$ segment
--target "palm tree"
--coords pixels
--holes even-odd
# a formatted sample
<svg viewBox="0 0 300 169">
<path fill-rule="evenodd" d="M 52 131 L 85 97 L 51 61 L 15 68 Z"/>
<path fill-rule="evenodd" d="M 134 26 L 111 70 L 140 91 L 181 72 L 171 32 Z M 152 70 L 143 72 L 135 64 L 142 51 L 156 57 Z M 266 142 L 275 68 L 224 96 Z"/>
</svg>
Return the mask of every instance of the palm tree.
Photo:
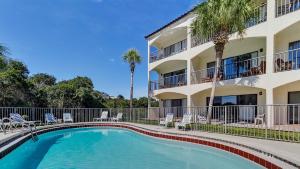
<svg viewBox="0 0 300 169">
<path fill-rule="evenodd" d="M 137 64 L 141 63 L 142 59 L 142 58 L 139 53 L 136 49 L 129 49 L 123 56 L 123 61 L 129 64 L 130 68 L 130 70 L 131 76 L 130 74 L 131 79 L 130 84 L 131 82 L 130 87 L 130 111 L 132 111 L 132 107 L 133 103 L 132 104 L 133 96 L 133 87 L 134 73 L 136 64 Z"/>
<path fill-rule="evenodd" d="M 230 36 L 233 32 L 237 32 L 238 36 L 242 38 L 245 32 L 246 27 L 246 23 L 255 17 L 255 13 L 256 3 L 252 0 L 209 0 L 199 5 L 198 6 L 195 11 L 196 17 L 191 26 L 191 32 L 193 37 L 200 38 L 205 38 L 207 39 L 211 38 L 214 44 L 216 61 L 214 75 L 212 83 L 212 87 L 207 118 L 207 123 L 211 124 L 211 119 L 213 102 L 214 98 L 217 79 L 219 74 L 221 61 L 223 56 L 223 52 L 226 44 L 228 43 Z"/>
</svg>

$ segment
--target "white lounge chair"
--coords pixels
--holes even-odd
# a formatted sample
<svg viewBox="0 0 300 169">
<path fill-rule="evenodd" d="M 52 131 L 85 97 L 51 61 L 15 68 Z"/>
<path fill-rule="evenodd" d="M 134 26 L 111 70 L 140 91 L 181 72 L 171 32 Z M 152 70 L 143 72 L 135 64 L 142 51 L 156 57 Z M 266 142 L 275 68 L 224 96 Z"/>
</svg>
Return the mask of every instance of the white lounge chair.
<svg viewBox="0 0 300 169">
<path fill-rule="evenodd" d="M 190 125 L 191 124 L 192 116 L 191 114 L 185 114 L 184 113 L 183 118 L 180 122 L 176 122 L 175 124 L 175 128 L 179 129 L 180 127 L 184 129 L 188 126 L 186 125 Z"/>
<path fill-rule="evenodd" d="M 4 132 L 5 135 L 6 133 L 7 128 L 9 130 L 13 129 L 12 128 L 12 126 L 11 119 L 7 118 L 2 118 L 4 119 L 0 119 L 0 130 Z"/>
<path fill-rule="evenodd" d="M 63 113 L 63 122 L 66 123 L 73 123 L 73 119 L 71 115 L 71 113 Z"/>
<path fill-rule="evenodd" d="M 172 114 L 167 114 L 165 118 L 161 118 L 160 121 L 160 125 L 164 125 L 166 128 L 168 125 L 168 124 L 173 122 L 173 118 L 175 116 Z"/>
<path fill-rule="evenodd" d="M 53 113 L 45 113 L 45 121 L 47 125 L 50 124 L 52 124 L 57 123 L 57 119 L 58 118 L 54 117 Z"/>
<path fill-rule="evenodd" d="M 117 122 L 121 121 L 123 117 L 123 113 L 118 113 L 117 116 L 112 118 L 112 121 L 116 121 Z"/>
<path fill-rule="evenodd" d="M 34 127 L 36 130 L 36 125 L 34 124 L 38 121 L 28 121 L 23 118 L 20 114 L 16 113 L 10 113 L 10 115 L 11 127 L 18 128 L 16 127 L 21 126 L 23 128 Z"/>
<path fill-rule="evenodd" d="M 107 122 L 108 118 L 108 111 L 103 111 L 100 118 L 93 118 L 93 121 L 102 121 L 106 120 Z"/>
</svg>

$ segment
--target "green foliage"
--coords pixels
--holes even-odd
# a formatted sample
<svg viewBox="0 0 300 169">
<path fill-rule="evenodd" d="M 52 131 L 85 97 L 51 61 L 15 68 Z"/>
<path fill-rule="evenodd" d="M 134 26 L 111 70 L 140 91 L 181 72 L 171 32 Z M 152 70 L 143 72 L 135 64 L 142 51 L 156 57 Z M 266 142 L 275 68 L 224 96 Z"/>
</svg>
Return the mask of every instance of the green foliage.
<svg viewBox="0 0 300 169">
<path fill-rule="evenodd" d="M 0 106 L 7 106 L 27 105 L 26 101 L 29 97 L 29 90 L 30 86 L 27 82 L 28 74 L 29 73 L 27 67 L 21 62 L 9 59 L 4 56 L 0 56 L 1 63 L 0 76 Z"/>
<path fill-rule="evenodd" d="M 55 107 L 62 108 L 66 107 L 83 108 L 94 108 L 111 107 L 125 108 L 129 107 L 129 100 L 125 99 L 123 95 L 118 95 L 117 98 L 111 98 L 105 93 L 95 90 L 91 78 L 78 76 L 72 79 L 56 82 L 56 78 L 54 76 L 44 73 L 39 73 L 29 77 L 29 72 L 25 64 L 21 62 L 7 58 L 5 55 L 8 49 L 0 45 L 0 107 L 30 106 L 37 107 Z M 147 107 L 147 98 L 142 98 L 138 99 L 134 99 L 134 104 L 138 107 Z M 132 52 L 129 52 L 128 59 L 131 60 L 133 56 L 136 58 L 139 56 L 137 52 L 135 56 Z M 136 64 L 140 62 L 138 58 Z"/>
<path fill-rule="evenodd" d="M 246 23 L 255 17 L 255 9 L 257 5 L 254 0 L 209 0 L 204 2 L 198 6 L 195 12 L 197 17 L 194 21 L 191 26 L 192 30 L 192 34 L 198 37 L 207 38 L 212 37 L 215 44 L 220 43 L 227 43 L 230 33 L 237 32 L 241 36 L 243 35 L 246 28 Z"/>
<path fill-rule="evenodd" d="M 142 58 L 139 53 L 136 49 L 129 49 L 123 56 L 123 61 L 128 63 L 130 66 L 132 72 L 134 71 L 135 65 L 141 63 L 142 59 Z"/>
<path fill-rule="evenodd" d="M 53 86 L 56 82 L 56 78 L 54 76 L 46 74 L 47 73 L 40 73 L 36 74 L 30 77 L 29 80 L 31 82 L 38 88 L 41 88 L 49 86 Z"/>
</svg>

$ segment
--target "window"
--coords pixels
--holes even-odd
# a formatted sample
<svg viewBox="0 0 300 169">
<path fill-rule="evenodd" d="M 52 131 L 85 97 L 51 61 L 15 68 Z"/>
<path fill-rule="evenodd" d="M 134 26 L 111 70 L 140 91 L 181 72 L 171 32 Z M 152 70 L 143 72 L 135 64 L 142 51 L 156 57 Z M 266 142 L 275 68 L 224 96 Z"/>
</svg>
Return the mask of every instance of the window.
<svg viewBox="0 0 300 169">
<path fill-rule="evenodd" d="M 165 48 L 164 47 L 164 52 L 165 56 L 169 56 L 174 54 L 177 53 L 178 53 L 186 49 L 187 47 L 187 39 L 186 39 L 184 40 L 183 40 L 174 44 L 171 45 Z"/>
<path fill-rule="evenodd" d="M 290 69 L 299 69 L 300 67 L 300 41 L 297 41 L 289 43 L 289 56 L 288 60 L 290 67 Z"/>
<path fill-rule="evenodd" d="M 258 57 L 258 50 L 254 52 L 248 53 L 241 55 L 227 58 L 222 60 L 220 74 L 224 76 L 222 77 L 224 80 L 237 78 L 240 77 L 247 76 L 251 75 L 250 71 L 253 71 L 250 69 L 260 66 L 261 62 L 261 61 Z M 215 62 L 209 62 L 211 63 L 207 63 L 207 77 L 208 77 L 212 78 L 214 73 Z"/>
<path fill-rule="evenodd" d="M 252 106 L 245 106 L 248 105 L 257 105 L 257 95 L 255 94 L 250 94 L 246 95 L 241 95 L 221 96 L 216 96 L 214 97 L 213 106 L 229 106 L 227 109 L 227 121 L 230 122 L 236 122 L 240 121 L 249 122 L 253 122 L 255 117 L 257 113 L 257 111 L 256 107 Z M 213 110 L 212 114 L 212 118 L 215 118 L 220 120 L 224 120 L 225 107 L 215 107 Z M 209 97 L 207 97 L 207 105 L 209 105 Z M 244 106 L 233 106 L 235 105 L 246 105 Z"/>
<path fill-rule="evenodd" d="M 215 70 L 215 62 L 209 62 L 211 63 L 207 63 L 207 78 L 208 76 L 211 80 L 213 78 Z"/>
</svg>

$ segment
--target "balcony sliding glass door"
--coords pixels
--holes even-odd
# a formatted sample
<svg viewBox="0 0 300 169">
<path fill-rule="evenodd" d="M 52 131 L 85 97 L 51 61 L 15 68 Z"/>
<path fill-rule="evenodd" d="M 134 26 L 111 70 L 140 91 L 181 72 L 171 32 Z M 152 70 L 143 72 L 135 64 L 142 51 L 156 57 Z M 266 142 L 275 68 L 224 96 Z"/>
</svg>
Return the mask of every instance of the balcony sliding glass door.
<svg viewBox="0 0 300 169">
<path fill-rule="evenodd" d="M 292 70 L 299 69 L 300 67 L 300 41 L 297 41 L 289 43 L 289 51 L 288 64 L 289 70 L 294 69 Z"/>
</svg>

